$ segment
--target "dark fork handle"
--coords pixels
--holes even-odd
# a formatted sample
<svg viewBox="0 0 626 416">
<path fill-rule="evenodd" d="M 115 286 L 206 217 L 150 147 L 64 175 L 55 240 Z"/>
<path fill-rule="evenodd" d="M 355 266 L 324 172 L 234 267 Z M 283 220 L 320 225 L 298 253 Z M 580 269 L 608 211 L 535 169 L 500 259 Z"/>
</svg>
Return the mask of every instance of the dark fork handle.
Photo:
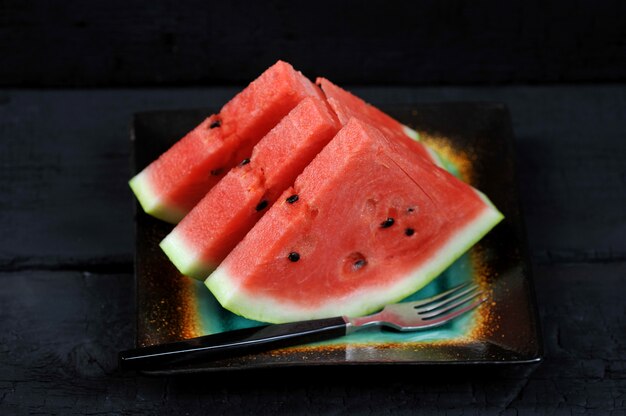
<svg viewBox="0 0 626 416">
<path fill-rule="evenodd" d="M 152 369 L 217 359 L 295 345 L 305 344 L 310 342 L 328 340 L 346 335 L 347 322 L 342 316 L 323 319 L 313 320 L 282 324 L 267 325 L 224 332 L 172 343 L 151 346 L 124 351 L 119 354 L 119 361 L 121 369 Z"/>
</svg>

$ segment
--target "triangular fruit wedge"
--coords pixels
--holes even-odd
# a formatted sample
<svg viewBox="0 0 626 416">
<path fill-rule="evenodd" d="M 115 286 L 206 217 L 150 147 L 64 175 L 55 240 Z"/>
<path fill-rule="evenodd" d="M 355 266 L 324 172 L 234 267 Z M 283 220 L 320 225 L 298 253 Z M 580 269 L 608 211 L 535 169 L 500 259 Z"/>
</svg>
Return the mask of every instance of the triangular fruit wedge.
<svg viewBox="0 0 626 416">
<path fill-rule="evenodd" d="M 190 212 L 161 243 L 161 247 L 182 274 L 204 280 L 245 235 L 284 191 L 339 130 L 339 123 L 325 102 L 313 97 L 305 99 L 277 124 L 253 149 L 252 155 L 230 171 Z"/>
<path fill-rule="evenodd" d="M 423 143 L 419 141 L 419 134 L 414 130 L 398 121 L 376 107 L 366 102 L 362 99 L 334 84 L 330 81 L 322 77 L 318 77 L 316 81 L 324 93 L 329 104 L 337 115 L 343 126 L 352 118 L 357 118 L 380 129 L 384 134 L 391 138 L 396 138 L 400 143 L 404 143 L 408 150 L 416 152 L 438 166 L 443 166 L 441 159 L 435 152 Z"/>
<path fill-rule="evenodd" d="M 420 289 L 443 271 L 503 218 L 483 194 L 413 152 L 409 152 L 394 139 L 386 137 L 381 131 L 357 119 L 351 119 L 319 154 L 226 258 L 205 282 L 217 299 L 226 309 L 251 319 L 276 323 L 341 315 L 358 316 L 378 310 L 386 304 L 399 301 Z"/>
<path fill-rule="evenodd" d="M 146 213 L 172 223 L 178 223 L 212 187 L 235 165 L 243 159 L 249 157 L 253 146 L 291 110 L 304 98 L 308 96 L 322 97 L 321 92 L 313 83 L 287 63 L 278 61 L 226 104 L 218 114 L 209 117 L 133 178 L 129 184 Z"/>
</svg>

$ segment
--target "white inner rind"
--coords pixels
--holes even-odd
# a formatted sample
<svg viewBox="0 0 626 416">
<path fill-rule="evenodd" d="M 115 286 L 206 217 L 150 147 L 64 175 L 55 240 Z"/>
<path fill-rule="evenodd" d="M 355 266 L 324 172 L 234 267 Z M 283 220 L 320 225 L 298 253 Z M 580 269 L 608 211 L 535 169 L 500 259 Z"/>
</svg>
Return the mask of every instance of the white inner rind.
<svg viewBox="0 0 626 416">
<path fill-rule="evenodd" d="M 440 156 L 432 149 L 427 145 L 420 141 L 420 137 L 418 132 L 411 128 L 405 125 L 402 125 L 405 134 L 413 140 L 422 143 L 427 152 L 430 157 L 432 162 L 437 166 L 441 168 L 445 169 L 445 166 Z"/>
<path fill-rule="evenodd" d="M 434 164 L 439 167 L 445 169 L 445 165 L 442 160 L 438 153 L 425 144 L 424 146 L 426 149 Z"/>
<path fill-rule="evenodd" d="M 175 208 L 165 206 L 157 195 L 152 186 L 147 171 L 143 170 L 129 181 L 129 185 L 143 209 L 147 213 L 152 216 L 170 223 L 177 224 L 185 215 L 185 213 Z"/>
<path fill-rule="evenodd" d="M 176 229 L 175 229 L 163 239 L 159 245 L 170 260 L 182 274 L 200 280 L 204 280 L 211 272 L 215 268 L 202 262 L 193 249 L 187 242 L 184 237 L 180 236 Z"/>
<path fill-rule="evenodd" d="M 404 133 L 412 139 L 416 141 L 420 141 L 419 133 L 415 130 L 405 125 L 402 125 L 404 132 Z"/>
<path fill-rule="evenodd" d="M 331 299 L 323 305 L 314 309 L 302 305 L 290 303 L 286 299 L 265 297 L 257 293 L 249 293 L 239 287 L 236 277 L 230 275 L 226 267 L 221 266 L 204 282 L 224 308 L 247 318 L 265 322 L 278 323 L 335 316 L 339 314 L 353 317 L 365 315 L 380 309 L 387 304 L 398 302 L 426 285 L 441 273 L 485 235 L 490 230 L 503 219 L 502 215 L 481 192 L 475 191 L 488 203 L 477 218 L 460 230 L 439 249 L 437 254 L 405 276 L 396 279 L 394 284 L 378 288 L 369 287 L 353 293 L 346 297 Z"/>
</svg>

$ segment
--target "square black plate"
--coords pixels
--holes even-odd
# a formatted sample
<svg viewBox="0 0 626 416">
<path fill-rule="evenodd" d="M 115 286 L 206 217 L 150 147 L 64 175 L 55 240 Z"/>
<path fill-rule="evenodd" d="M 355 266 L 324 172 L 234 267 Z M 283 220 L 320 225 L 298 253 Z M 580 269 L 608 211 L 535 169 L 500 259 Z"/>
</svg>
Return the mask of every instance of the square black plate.
<svg viewBox="0 0 626 416">
<path fill-rule="evenodd" d="M 514 161 L 513 136 L 509 113 L 504 105 L 496 103 L 443 103 L 405 105 L 383 108 L 386 112 L 419 132 L 423 140 L 454 162 L 460 176 L 487 195 L 505 216 L 505 220 L 497 226 L 469 253 L 464 261 L 471 263 L 470 277 L 483 285 L 490 293 L 490 300 L 462 325 L 457 324 L 437 334 L 392 338 L 375 334 L 334 344 L 317 344 L 251 355 L 151 373 L 189 373 L 220 370 L 296 366 L 388 364 L 420 365 L 425 364 L 459 364 L 528 363 L 540 361 L 542 354 L 538 317 L 526 248 L 525 230 L 520 212 Z M 238 318 L 219 307 L 202 284 L 179 274 L 157 245 L 173 226 L 146 215 L 136 204 L 136 221 L 137 346 L 153 345 L 203 335 L 239 325 Z M 211 109 L 163 111 L 136 114 L 132 128 L 134 159 L 134 172 L 138 172 L 211 113 Z M 424 296 L 443 289 L 457 279 L 453 270 L 438 278 L 424 290 Z"/>
</svg>

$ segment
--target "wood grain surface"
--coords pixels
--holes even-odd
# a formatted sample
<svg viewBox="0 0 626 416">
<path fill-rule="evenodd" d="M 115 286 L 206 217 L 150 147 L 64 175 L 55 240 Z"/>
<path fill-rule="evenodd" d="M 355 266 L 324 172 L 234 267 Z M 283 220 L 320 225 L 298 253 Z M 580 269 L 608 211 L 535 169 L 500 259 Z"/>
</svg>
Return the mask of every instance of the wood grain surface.
<svg viewBox="0 0 626 416">
<path fill-rule="evenodd" d="M 132 347 L 134 330 L 134 294 L 132 274 L 96 274 L 74 271 L 36 271 L 3 273 L 0 293 L 2 330 L 0 337 L 0 411 L 3 415 L 18 414 L 303 414 L 416 414 L 416 409 L 429 414 L 465 415 L 470 414 L 576 414 L 621 415 L 626 408 L 626 370 L 624 356 L 626 326 L 623 294 L 614 288 L 624 286 L 625 265 L 618 263 L 585 265 L 543 265 L 536 267 L 535 278 L 545 338 L 546 359 L 540 366 L 521 369 L 494 369 L 416 370 L 410 367 L 329 369 L 325 368 L 272 370 L 164 378 L 147 378 L 117 371 L 116 355 L 119 350 Z"/>
<path fill-rule="evenodd" d="M 116 352 L 134 345 L 135 319 L 132 198 L 126 184 L 130 174 L 129 126 L 134 111 L 220 106 L 235 92 L 234 88 L 115 90 L 0 90 L 0 415 L 10 414 L 407 414 L 474 415 L 483 414 L 575 414 L 626 415 L 626 143 L 623 123 L 626 112 L 626 85 L 588 86 L 450 87 L 437 88 L 373 87 L 351 88 L 375 104 L 451 101 L 499 101 L 509 106 L 514 124 L 518 162 L 518 175 L 545 343 L 545 361 L 537 367 L 483 369 L 459 368 L 452 372 L 394 368 L 288 369 L 190 377 L 148 378 L 117 371 Z"/>
<path fill-rule="evenodd" d="M 389 84 L 401 85 L 617 81 L 626 81 L 626 4 L 619 0 L 587 1 L 545 0 L 488 1 L 445 0 L 402 1 L 398 0 L 344 1 L 320 0 L 313 2 L 287 0 L 206 2 L 197 0 L 156 0 L 149 3 L 135 0 L 82 1 L 6 0 L 0 3 L 0 64 L 0 85 L 28 87 L 61 86 L 138 86 L 230 84 L 247 82 L 279 58 L 286 59 L 308 74 L 321 74 L 340 83 Z"/>
</svg>

